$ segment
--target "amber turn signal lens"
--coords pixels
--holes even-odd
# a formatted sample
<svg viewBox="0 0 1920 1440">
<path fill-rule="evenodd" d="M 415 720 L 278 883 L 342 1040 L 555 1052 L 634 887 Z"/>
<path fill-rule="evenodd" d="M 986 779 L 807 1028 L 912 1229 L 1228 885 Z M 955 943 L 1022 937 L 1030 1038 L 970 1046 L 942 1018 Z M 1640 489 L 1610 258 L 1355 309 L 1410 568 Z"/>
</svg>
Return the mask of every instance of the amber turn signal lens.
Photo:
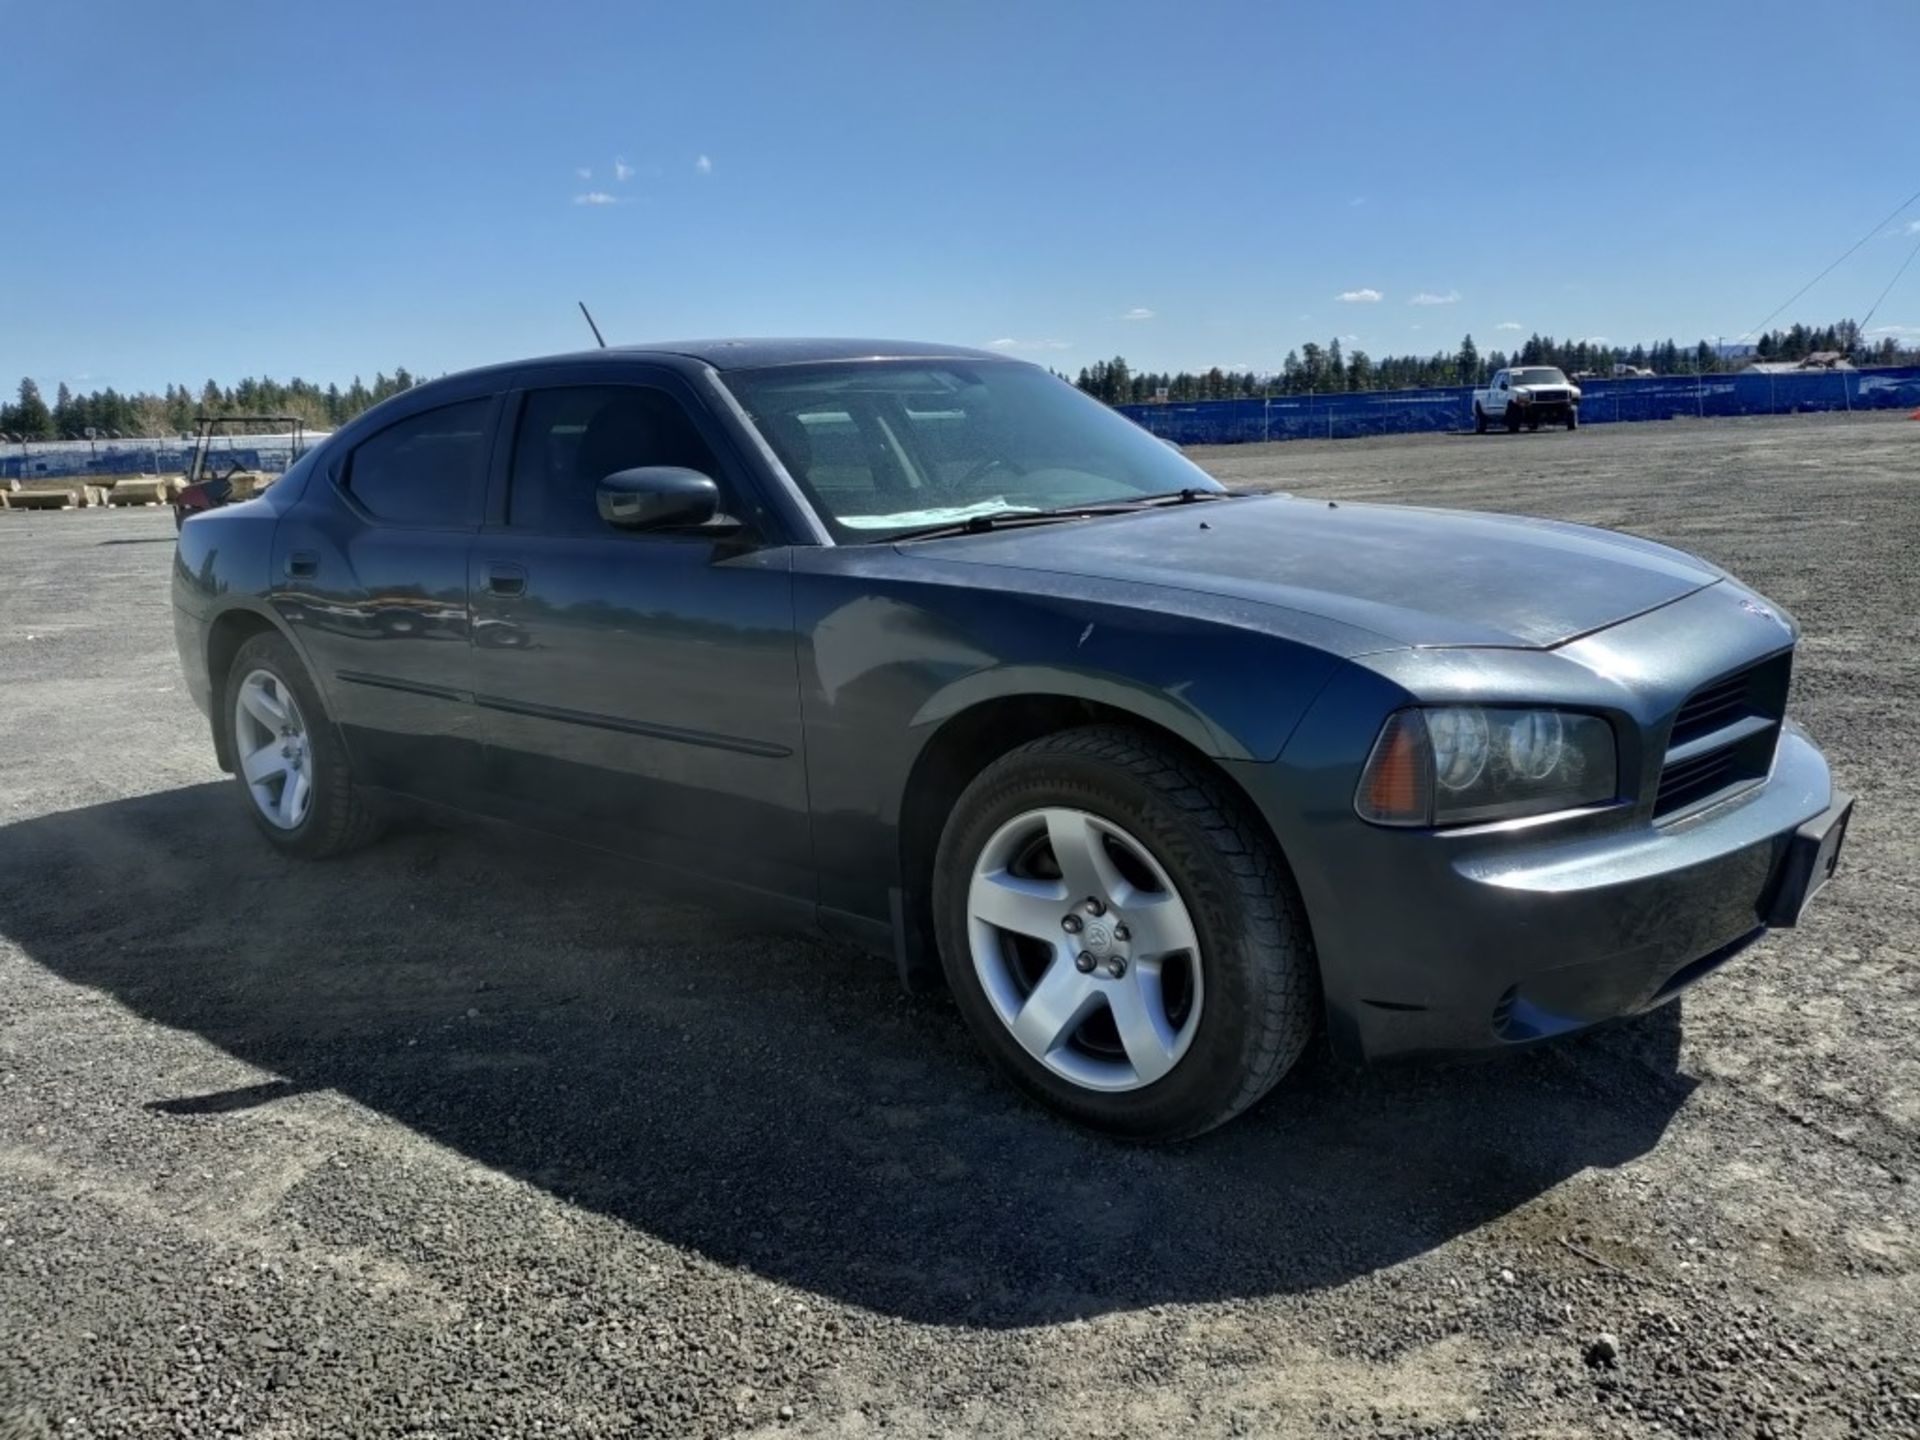
<svg viewBox="0 0 1920 1440">
<path fill-rule="evenodd" d="M 1356 803 L 1362 817 L 1380 824 L 1419 826 L 1430 822 L 1432 793 L 1431 750 L 1421 712 L 1409 709 L 1392 717 L 1382 732 L 1365 767 Z"/>
</svg>

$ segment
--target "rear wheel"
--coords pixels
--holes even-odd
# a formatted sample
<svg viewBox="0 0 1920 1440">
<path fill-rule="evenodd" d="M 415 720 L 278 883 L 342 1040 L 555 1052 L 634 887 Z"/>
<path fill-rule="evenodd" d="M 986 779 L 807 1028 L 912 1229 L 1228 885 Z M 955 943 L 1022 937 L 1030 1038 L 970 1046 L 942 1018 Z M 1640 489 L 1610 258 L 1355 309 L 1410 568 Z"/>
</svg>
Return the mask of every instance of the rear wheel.
<svg viewBox="0 0 1920 1440">
<path fill-rule="evenodd" d="M 378 836 L 379 822 L 354 785 L 347 755 L 301 662 L 289 643 L 277 634 L 259 634 L 242 644 L 228 673 L 226 688 L 228 736 L 235 776 L 256 826 L 278 849 L 305 858 L 322 858 L 359 848 Z"/>
<path fill-rule="evenodd" d="M 1023 1091 L 1082 1124 L 1140 1141 L 1169 1141 L 1198 1134 L 1229 1119 L 1264 1095 L 1297 1059 L 1311 1035 L 1319 1009 L 1316 966 L 1299 897 L 1271 842 L 1214 775 L 1134 731 L 1091 726 L 1042 738 L 1001 758 L 969 785 L 949 820 L 937 854 L 933 898 L 941 961 L 963 1017 L 998 1068 Z"/>
</svg>

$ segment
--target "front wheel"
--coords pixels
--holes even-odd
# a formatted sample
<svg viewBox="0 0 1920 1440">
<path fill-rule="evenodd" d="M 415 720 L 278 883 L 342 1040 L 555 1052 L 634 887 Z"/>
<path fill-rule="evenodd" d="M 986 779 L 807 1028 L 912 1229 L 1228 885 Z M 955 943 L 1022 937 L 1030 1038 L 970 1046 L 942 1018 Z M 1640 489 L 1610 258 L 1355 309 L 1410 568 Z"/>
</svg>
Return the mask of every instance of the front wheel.
<svg viewBox="0 0 1920 1440">
<path fill-rule="evenodd" d="M 1000 758 L 967 788 L 942 834 L 933 883 L 936 929 L 945 973 L 965 1021 L 997 1067 L 1024 1092 L 1081 1123 L 1128 1139 L 1156 1142 L 1187 1138 L 1223 1123 L 1262 1097 L 1296 1061 L 1311 1035 L 1319 1010 L 1317 970 L 1303 910 L 1291 877 L 1261 826 L 1204 766 L 1125 728 L 1089 727 L 1046 736 Z"/>
<path fill-rule="evenodd" d="M 1576 430 L 1579 425 L 1579 421 L 1577 411 L 1569 410 L 1566 420 L 1566 429 L 1570 431 Z"/>
<path fill-rule="evenodd" d="M 379 821 L 356 788 L 345 749 L 327 716 L 320 697 L 293 647 L 281 635 L 262 633 L 242 644 L 228 673 L 226 688 L 228 735 L 235 776 L 255 824 L 277 849 L 305 858 L 323 858 L 359 848 L 378 836 Z"/>
<path fill-rule="evenodd" d="M 1521 424 L 1521 419 L 1516 407 L 1509 403 L 1505 416 L 1506 429 L 1511 434 L 1517 434 Z"/>
</svg>

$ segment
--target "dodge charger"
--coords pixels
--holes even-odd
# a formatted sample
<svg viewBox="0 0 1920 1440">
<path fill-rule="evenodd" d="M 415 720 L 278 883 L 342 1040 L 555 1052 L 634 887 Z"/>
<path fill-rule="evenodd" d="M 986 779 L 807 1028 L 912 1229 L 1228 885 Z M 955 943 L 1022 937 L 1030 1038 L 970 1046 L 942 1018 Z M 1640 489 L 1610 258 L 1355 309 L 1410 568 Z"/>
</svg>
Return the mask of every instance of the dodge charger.
<svg viewBox="0 0 1920 1440">
<path fill-rule="evenodd" d="M 1852 805 L 1787 707 L 1798 627 L 1782 610 L 1703 559 L 1629 535 L 1523 518 L 1228 492 L 1173 448 L 1040 368 L 986 352 L 894 342 L 776 340 L 665 344 L 500 365 L 436 380 L 384 402 L 329 436 L 259 497 L 186 520 L 171 582 L 179 656 L 218 757 L 261 835 L 289 855 L 320 858 L 368 844 L 400 809 L 477 816 L 628 856 L 672 885 L 877 951 L 911 988 L 945 985 L 991 1064 L 1029 1095 L 1083 1124 L 1145 1142 L 1196 1135 L 1270 1091 L 1322 1026 L 1336 1054 L 1364 1061 L 1522 1046 L 1659 1006 L 1801 911 L 1834 870 Z"/>
</svg>

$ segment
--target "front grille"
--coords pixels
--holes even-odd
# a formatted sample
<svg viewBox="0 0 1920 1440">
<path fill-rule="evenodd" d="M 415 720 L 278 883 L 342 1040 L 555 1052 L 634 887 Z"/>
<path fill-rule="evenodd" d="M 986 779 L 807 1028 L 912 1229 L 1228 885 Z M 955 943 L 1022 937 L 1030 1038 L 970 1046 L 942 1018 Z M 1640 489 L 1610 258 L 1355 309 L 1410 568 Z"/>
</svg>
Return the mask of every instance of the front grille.
<svg viewBox="0 0 1920 1440">
<path fill-rule="evenodd" d="M 1787 651 L 1700 687 L 1679 707 L 1671 727 L 1654 808 L 1655 820 L 1674 819 L 1764 780 L 1771 767 L 1790 682 L 1792 652 Z"/>
</svg>

